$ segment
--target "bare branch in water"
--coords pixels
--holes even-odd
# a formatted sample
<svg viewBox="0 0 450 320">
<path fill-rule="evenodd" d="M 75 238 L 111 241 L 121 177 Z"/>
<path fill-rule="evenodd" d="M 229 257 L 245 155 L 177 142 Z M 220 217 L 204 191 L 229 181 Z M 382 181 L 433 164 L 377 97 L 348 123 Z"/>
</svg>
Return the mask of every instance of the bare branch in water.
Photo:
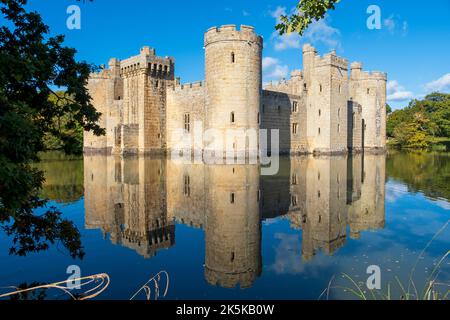
<svg viewBox="0 0 450 320">
<path fill-rule="evenodd" d="M 168 291 L 169 285 L 169 274 L 165 271 L 163 270 L 158 273 L 147 281 L 130 299 L 130 300 L 134 300 L 139 294 L 144 293 L 146 298 L 146 300 L 151 300 L 151 294 L 152 292 L 151 287 L 153 284 L 154 288 L 154 299 L 157 300 L 160 296 L 160 286 L 159 286 L 161 279 L 161 275 L 165 275 L 166 277 L 166 284 L 164 292 L 162 296 L 164 298 L 166 295 Z"/>
<path fill-rule="evenodd" d="M 16 287 L 6 287 L 2 289 L 15 289 L 14 291 L 3 294 L 0 294 L 0 299 L 7 298 L 13 298 L 16 296 L 22 296 L 35 291 L 45 291 L 51 289 L 55 289 L 59 290 L 63 292 L 63 294 L 67 295 L 73 300 L 87 300 L 95 298 L 107 289 L 110 283 L 110 279 L 108 275 L 104 273 L 75 279 L 70 279 L 63 281 L 54 283 L 35 286 L 28 288 L 21 289 Z M 75 289 L 69 287 L 68 283 L 79 282 L 80 289 L 89 285 L 93 285 L 95 286 L 81 293 L 72 293 Z"/>
</svg>

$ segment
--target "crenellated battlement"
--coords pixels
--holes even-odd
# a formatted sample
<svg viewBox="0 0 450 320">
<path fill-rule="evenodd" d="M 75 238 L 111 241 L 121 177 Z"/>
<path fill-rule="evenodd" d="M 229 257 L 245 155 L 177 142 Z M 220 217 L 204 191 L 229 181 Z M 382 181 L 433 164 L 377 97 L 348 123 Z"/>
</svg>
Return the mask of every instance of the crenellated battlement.
<svg viewBox="0 0 450 320">
<path fill-rule="evenodd" d="M 387 81 L 387 74 L 383 72 L 377 71 L 373 71 L 369 72 L 367 71 L 363 71 L 363 66 L 361 62 L 353 62 L 351 65 L 351 71 L 352 79 L 355 80 L 378 80 Z"/>
<path fill-rule="evenodd" d="M 254 43 L 258 45 L 262 46 L 263 41 L 262 37 L 256 34 L 254 30 L 254 27 L 243 25 L 242 24 L 239 31 L 236 26 L 237 25 L 231 24 L 229 25 L 224 25 L 220 27 L 213 27 L 209 29 L 205 34 L 204 41 L 205 47 L 211 44 L 216 42 L 227 41 L 244 41 Z"/>
<path fill-rule="evenodd" d="M 176 91 L 180 91 L 193 89 L 204 88 L 206 85 L 205 81 L 198 81 L 196 82 L 180 84 L 179 83 L 174 86 L 173 85 L 173 90 Z"/>
<path fill-rule="evenodd" d="M 335 51 L 333 49 L 333 51 L 327 54 L 325 54 L 322 58 L 320 55 L 316 54 L 315 59 L 315 67 L 318 67 L 328 65 L 339 67 L 342 69 L 347 70 L 348 68 L 348 60 L 344 58 L 337 56 Z"/>
<path fill-rule="evenodd" d="M 138 71 L 142 71 L 149 73 L 149 75 L 158 76 L 163 76 L 161 77 L 169 76 L 174 74 L 174 68 L 175 62 L 174 58 L 166 56 L 166 57 L 157 57 L 155 49 L 148 47 L 144 47 L 140 50 L 140 54 L 121 61 L 120 62 L 120 75 L 129 75 L 130 73 L 134 73 Z"/>
<path fill-rule="evenodd" d="M 90 74 L 90 80 L 96 79 L 99 80 L 105 80 L 110 79 L 110 70 L 104 69 L 102 69 L 102 70 L 98 72 L 94 72 Z"/>
</svg>

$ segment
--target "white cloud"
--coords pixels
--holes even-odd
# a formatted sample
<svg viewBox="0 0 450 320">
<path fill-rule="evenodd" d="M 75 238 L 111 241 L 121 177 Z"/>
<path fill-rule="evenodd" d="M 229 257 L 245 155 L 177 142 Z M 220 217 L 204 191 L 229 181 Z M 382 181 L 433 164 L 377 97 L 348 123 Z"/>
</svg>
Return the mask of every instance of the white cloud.
<svg viewBox="0 0 450 320">
<path fill-rule="evenodd" d="M 278 64 L 279 62 L 279 60 L 275 58 L 271 57 L 264 57 L 262 61 L 262 64 L 263 70 L 266 70 L 272 66 Z"/>
<path fill-rule="evenodd" d="M 439 199 L 439 200 L 434 201 L 434 205 L 435 204 L 439 207 L 446 210 L 450 210 L 450 202 L 446 201 L 448 200 L 443 199 Z"/>
<path fill-rule="evenodd" d="M 402 30 L 405 35 L 408 31 L 409 26 L 407 21 L 404 21 L 403 23 Z"/>
<path fill-rule="evenodd" d="M 312 23 L 304 33 L 302 37 L 298 34 L 294 32 L 290 34 L 285 34 L 281 36 L 275 31 L 272 35 L 275 50 L 280 51 L 293 48 L 298 49 L 302 47 L 302 43 L 310 43 L 314 45 L 321 44 L 325 45 L 330 49 L 341 49 L 340 38 L 340 31 L 329 25 L 328 16 L 323 19 Z"/>
<path fill-rule="evenodd" d="M 440 78 L 436 80 L 430 82 L 425 85 L 425 88 L 427 92 L 436 92 L 436 91 L 445 93 L 450 91 L 450 73 L 447 73 Z"/>
<path fill-rule="evenodd" d="M 383 21 L 383 25 L 386 27 L 389 32 L 393 33 L 395 31 L 396 23 L 392 14 L 391 16 Z"/>
<path fill-rule="evenodd" d="M 289 34 L 285 34 L 281 36 L 276 32 L 273 34 L 273 38 L 275 42 L 274 46 L 275 50 L 280 51 L 292 48 L 300 48 L 301 46 L 301 38 L 298 34 L 294 33 Z"/>
<path fill-rule="evenodd" d="M 400 15 L 396 15 L 392 14 L 387 18 L 383 20 L 383 26 L 387 29 L 389 33 L 393 35 L 397 33 L 399 30 L 404 37 L 408 32 L 408 30 L 409 26 L 407 21 L 401 19 Z"/>
<path fill-rule="evenodd" d="M 340 31 L 337 29 L 332 27 L 328 24 L 327 17 L 323 19 L 318 21 L 311 24 L 305 32 L 304 37 L 310 42 L 314 44 L 320 43 L 324 44 L 330 48 L 335 49 L 340 48 L 340 41 L 339 39 L 340 35 Z"/>
<path fill-rule="evenodd" d="M 244 10 L 243 9 L 242 14 L 244 17 L 250 16 L 250 13 L 248 11 Z"/>
<path fill-rule="evenodd" d="M 281 64 L 280 60 L 272 57 L 264 57 L 262 63 L 264 73 L 263 76 L 265 81 L 278 80 L 282 78 L 286 78 L 289 72 L 289 68 L 287 65 Z"/>
<path fill-rule="evenodd" d="M 269 79 L 277 79 L 286 78 L 289 72 L 289 69 L 287 65 L 276 65 L 274 69 L 265 76 Z"/>
<path fill-rule="evenodd" d="M 280 16 L 286 15 L 286 7 L 282 7 L 278 6 L 274 11 L 271 11 L 269 12 L 271 16 L 277 20 L 277 24 L 278 23 L 280 22 L 279 17 L 280 19 Z"/>
<path fill-rule="evenodd" d="M 406 101 L 411 99 L 415 96 L 412 92 L 408 91 L 395 80 L 391 80 L 393 81 L 388 81 L 387 86 L 387 100 L 390 102 L 399 102 Z"/>
</svg>

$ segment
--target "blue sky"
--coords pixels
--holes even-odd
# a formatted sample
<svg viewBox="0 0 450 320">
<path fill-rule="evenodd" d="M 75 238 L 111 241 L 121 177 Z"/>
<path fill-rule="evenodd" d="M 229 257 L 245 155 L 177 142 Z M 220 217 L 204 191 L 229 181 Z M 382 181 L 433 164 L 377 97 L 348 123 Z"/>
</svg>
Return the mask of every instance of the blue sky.
<svg viewBox="0 0 450 320">
<path fill-rule="evenodd" d="M 139 52 L 140 47 L 147 45 L 156 48 L 158 55 L 175 57 L 177 74 L 184 83 L 204 79 L 203 34 L 210 26 L 226 24 L 246 24 L 255 26 L 257 32 L 264 37 L 264 81 L 277 80 L 281 77 L 288 77 L 292 70 L 302 68 L 301 47 L 306 43 L 311 43 L 323 54 L 333 49 L 350 61 L 362 61 L 366 70 L 384 71 L 388 73 L 388 87 L 389 103 L 396 108 L 407 105 L 411 98 L 420 98 L 432 90 L 450 92 L 450 0 L 430 0 L 425 2 L 401 0 L 342 0 L 334 11 L 330 11 L 326 19 L 314 24 L 302 38 L 295 36 L 281 38 L 273 33 L 277 15 L 291 10 L 296 5 L 296 0 L 199 1 L 97 0 L 85 3 L 72 0 L 29 0 L 29 7 L 40 12 L 51 29 L 52 34 L 65 34 L 67 44 L 78 49 L 78 58 L 97 64 L 107 63 L 110 57 L 126 58 Z M 370 31 L 365 24 L 368 18 L 367 9 L 373 3 L 381 8 L 382 29 Z M 81 30 L 67 30 L 67 6 L 77 4 L 81 9 Z"/>
</svg>

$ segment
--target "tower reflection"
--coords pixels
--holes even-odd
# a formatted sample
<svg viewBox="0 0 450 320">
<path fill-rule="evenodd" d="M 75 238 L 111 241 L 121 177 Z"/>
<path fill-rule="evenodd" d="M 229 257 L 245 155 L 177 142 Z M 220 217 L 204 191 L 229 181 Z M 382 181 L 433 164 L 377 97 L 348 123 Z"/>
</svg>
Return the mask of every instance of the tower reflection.
<svg viewBox="0 0 450 320">
<path fill-rule="evenodd" d="M 86 228 L 101 229 L 104 235 L 108 234 L 112 242 L 129 248 L 146 258 L 154 256 L 158 250 L 167 249 L 175 245 L 175 224 L 180 223 L 205 230 L 205 278 L 208 283 L 227 288 L 239 286 L 243 288 L 251 287 L 262 271 L 261 244 L 261 221 L 282 216 L 290 221 L 293 228 L 302 229 L 302 254 L 304 262 L 311 260 L 319 250 L 331 255 L 346 243 L 348 225 L 351 239 L 357 239 L 362 231 L 384 227 L 385 155 L 350 156 L 281 158 L 279 174 L 272 176 L 260 176 L 259 165 L 224 165 L 182 164 L 163 158 L 123 158 L 111 156 L 85 156 L 84 169 Z"/>
</svg>

